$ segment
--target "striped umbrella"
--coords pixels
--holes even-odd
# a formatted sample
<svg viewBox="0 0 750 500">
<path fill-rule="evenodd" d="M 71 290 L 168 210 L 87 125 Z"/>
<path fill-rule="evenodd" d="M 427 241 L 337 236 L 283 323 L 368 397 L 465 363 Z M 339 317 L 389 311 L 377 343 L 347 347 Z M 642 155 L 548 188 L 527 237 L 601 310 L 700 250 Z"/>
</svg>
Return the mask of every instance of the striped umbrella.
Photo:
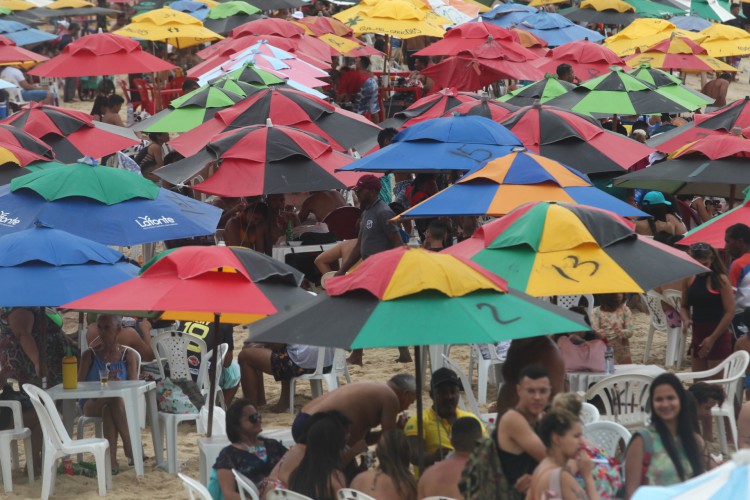
<svg viewBox="0 0 750 500">
<path fill-rule="evenodd" d="M 636 53 L 625 58 L 626 62 L 632 66 L 636 66 L 642 63 L 649 63 L 652 67 L 670 70 L 693 71 L 730 72 L 738 71 L 734 67 L 708 55 L 707 50 L 688 38 L 684 37 L 673 36 L 644 50 L 637 49 Z"/>
<path fill-rule="evenodd" d="M 681 100 L 689 102 L 693 102 L 701 106 L 713 103 L 714 99 L 703 94 L 683 84 L 681 80 L 675 76 L 656 68 L 651 67 L 650 63 L 642 63 L 635 69 L 628 72 L 632 76 L 651 84 L 669 94 Z"/>
<path fill-rule="evenodd" d="M 531 106 L 538 100 L 543 104 L 554 98 L 566 93 L 576 87 L 574 84 L 559 80 L 556 75 L 547 73 L 543 79 L 517 89 L 501 97 L 499 100 L 518 106 Z"/>
</svg>

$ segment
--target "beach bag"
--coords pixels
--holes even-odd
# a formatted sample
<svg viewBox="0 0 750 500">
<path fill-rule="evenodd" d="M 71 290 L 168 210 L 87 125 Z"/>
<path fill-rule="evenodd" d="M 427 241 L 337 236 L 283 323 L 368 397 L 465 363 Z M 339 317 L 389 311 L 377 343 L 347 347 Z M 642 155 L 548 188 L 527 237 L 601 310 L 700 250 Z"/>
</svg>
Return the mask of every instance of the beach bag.
<svg viewBox="0 0 750 500">
<path fill-rule="evenodd" d="M 167 378 L 157 383 L 157 401 L 159 411 L 174 414 L 198 414 L 203 405 L 202 396 L 194 381 L 190 380 L 172 380 Z"/>
<path fill-rule="evenodd" d="M 605 372 L 605 357 L 606 343 L 602 340 L 598 339 L 584 342 L 580 344 L 575 344 L 566 336 L 562 336 L 558 341 L 558 346 L 565 364 L 565 368 L 567 372 L 579 372 L 583 371 L 594 372 Z"/>
<path fill-rule="evenodd" d="M 521 494 L 509 485 L 503 472 L 497 444 L 495 440 L 496 432 L 494 428 L 490 437 L 484 437 L 477 441 L 476 445 L 470 455 L 462 474 L 459 484 L 459 489 L 466 500 L 501 500 L 522 498 Z"/>
</svg>

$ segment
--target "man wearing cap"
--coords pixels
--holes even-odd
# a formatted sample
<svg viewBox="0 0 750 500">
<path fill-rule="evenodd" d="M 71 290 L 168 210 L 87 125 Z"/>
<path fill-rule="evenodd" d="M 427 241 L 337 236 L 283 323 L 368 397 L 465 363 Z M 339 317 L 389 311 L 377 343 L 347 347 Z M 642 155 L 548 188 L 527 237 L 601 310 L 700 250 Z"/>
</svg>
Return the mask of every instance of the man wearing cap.
<svg viewBox="0 0 750 500">
<path fill-rule="evenodd" d="M 472 413 L 458 409 L 461 384 L 456 372 L 448 368 L 443 367 L 432 373 L 430 388 L 430 395 L 433 402 L 433 406 L 425 411 L 422 418 L 423 432 L 424 466 L 429 466 L 444 459 L 455 450 L 451 442 L 452 428 L 454 422 L 459 418 L 468 417 L 477 420 L 482 425 L 478 418 Z M 416 466 L 418 462 L 418 449 L 419 443 L 417 415 L 412 415 L 407 421 L 404 432 L 410 443 L 410 461 Z M 417 475 L 419 471 L 415 468 Z M 482 430 L 484 435 L 484 426 Z"/>
<path fill-rule="evenodd" d="M 663 194 L 657 191 L 650 191 L 644 195 L 640 203 L 640 208 L 651 217 L 636 222 L 636 232 L 643 235 L 654 236 L 660 232 L 666 232 L 672 235 L 685 234 L 687 230 L 684 224 L 679 218 L 674 215 L 671 207 L 672 203 L 666 200 Z"/>
</svg>

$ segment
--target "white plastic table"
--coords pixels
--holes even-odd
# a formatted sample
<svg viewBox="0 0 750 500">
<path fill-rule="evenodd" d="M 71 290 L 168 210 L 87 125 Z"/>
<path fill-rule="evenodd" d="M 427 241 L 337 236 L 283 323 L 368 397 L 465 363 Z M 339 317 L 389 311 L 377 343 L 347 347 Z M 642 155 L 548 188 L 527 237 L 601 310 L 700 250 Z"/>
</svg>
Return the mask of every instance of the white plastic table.
<svg viewBox="0 0 750 500">
<path fill-rule="evenodd" d="M 142 446 L 142 439 L 139 418 L 139 398 L 141 394 L 146 394 L 147 412 L 150 423 L 156 462 L 160 466 L 163 462 L 161 432 L 158 419 L 158 411 L 156 399 L 156 383 L 152 381 L 129 380 L 125 381 L 110 381 L 104 386 L 98 382 L 79 381 L 77 389 L 64 389 L 62 384 L 56 385 L 47 391 L 52 400 L 63 400 L 63 421 L 68 431 L 72 436 L 73 422 L 76 414 L 75 406 L 78 399 L 117 397 L 123 399 L 133 453 L 134 464 L 137 476 L 144 476 L 144 468 Z"/>
<path fill-rule="evenodd" d="M 606 377 L 611 375 L 634 374 L 640 374 L 655 377 L 664 372 L 664 368 L 657 365 L 626 364 L 616 365 L 614 374 L 609 374 L 602 372 L 568 372 L 566 375 L 569 385 L 569 391 L 581 393 L 585 393 L 591 385 Z"/>
<path fill-rule="evenodd" d="M 293 247 L 284 245 L 282 246 L 274 246 L 272 249 L 272 257 L 276 260 L 283 262 L 285 262 L 286 255 L 291 254 L 303 253 L 322 252 L 335 247 L 337 243 L 328 243 L 330 244 L 310 245 L 305 245 Z"/>
</svg>

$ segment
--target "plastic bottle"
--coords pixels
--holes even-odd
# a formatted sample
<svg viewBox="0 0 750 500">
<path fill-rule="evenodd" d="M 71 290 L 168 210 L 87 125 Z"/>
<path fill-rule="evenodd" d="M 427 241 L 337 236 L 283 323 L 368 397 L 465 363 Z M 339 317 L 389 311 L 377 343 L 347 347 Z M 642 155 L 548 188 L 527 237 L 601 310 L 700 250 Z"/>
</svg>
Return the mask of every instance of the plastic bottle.
<svg viewBox="0 0 750 500">
<path fill-rule="evenodd" d="M 78 361 L 76 357 L 72 355 L 70 346 L 67 347 L 66 355 L 62 361 L 62 371 L 63 385 L 64 389 L 77 389 L 78 367 Z"/>
<path fill-rule="evenodd" d="M 292 226 L 292 225 L 291 221 L 287 221 L 286 232 L 285 237 L 286 235 L 286 239 L 287 245 L 293 239 Z"/>
<path fill-rule="evenodd" d="M 605 372 L 609 374 L 615 374 L 614 351 L 613 347 L 609 344 L 607 344 L 604 355 L 605 359 Z"/>
</svg>

